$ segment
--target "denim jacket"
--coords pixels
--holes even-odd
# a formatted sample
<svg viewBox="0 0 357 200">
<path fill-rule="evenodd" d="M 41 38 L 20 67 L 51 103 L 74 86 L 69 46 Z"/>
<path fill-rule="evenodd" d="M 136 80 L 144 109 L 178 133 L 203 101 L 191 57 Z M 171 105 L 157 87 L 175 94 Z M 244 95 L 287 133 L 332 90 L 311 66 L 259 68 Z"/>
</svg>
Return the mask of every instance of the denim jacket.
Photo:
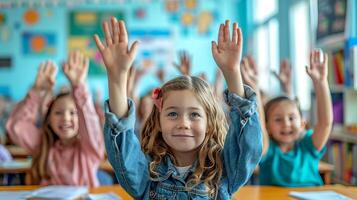
<svg viewBox="0 0 357 200">
<path fill-rule="evenodd" d="M 136 199 L 210 199 L 205 189 L 203 182 L 191 190 L 186 190 L 185 185 L 188 175 L 195 170 L 195 162 L 189 170 L 182 176 L 178 176 L 180 175 L 168 156 L 163 161 L 157 168 L 158 177 L 150 177 L 149 169 L 150 157 L 144 154 L 141 150 L 140 143 L 134 132 L 135 126 L 135 110 L 134 102 L 129 99 L 128 102 L 129 108 L 127 117 L 120 118 L 110 111 L 108 100 L 105 104 L 105 112 L 106 122 L 104 128 L 104 135 L 106 148 L 109 160 L 115 171 L 116 177 L 121 185 L 130 195 Z M 235 94 L 225 91 L 225 100 L 231 108 L 230 111 L 230 126 L 225 141 L 224 148 L 222 152 L 222 158 L 224 165 L 223 174 L 219 183 L 217 183 L 219 191 L 213 199 L 231 199 L 232 195 L 243 185 L 247 182 L 261 157 L 262 149 L 262 134 L 258 115 L 256 111 L 256 96 L 253 90 L 244 85 L 246 99 L 242 98 Z"/>
</svg>

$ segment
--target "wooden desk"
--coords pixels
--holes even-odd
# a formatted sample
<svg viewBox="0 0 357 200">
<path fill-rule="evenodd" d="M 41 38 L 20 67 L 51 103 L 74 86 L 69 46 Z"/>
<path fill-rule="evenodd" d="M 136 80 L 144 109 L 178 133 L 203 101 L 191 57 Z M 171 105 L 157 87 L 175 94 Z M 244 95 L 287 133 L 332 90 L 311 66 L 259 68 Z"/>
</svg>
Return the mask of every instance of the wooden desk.
<svg viewBox="0 0 357 200">
<path fill-rule="evenodd" d="M 94 194 L 98 194 L 103 193 L 112 192 L 118 195 L 124 200 L 129 200 L 133 199 L 125 190 L 118 185 L 114 185 L 110 186 L 102 186 L 94 188 L 90 188 L 89 191 L 89 193 Z M 40 186 L 36 185 L 31 185 L 29 186 L 0 186 L 0 191 L 15 191 L 28 190 L 32 190 L 40 188 Z"/>
<path fill-rule="evenodd" d="M 25 173 L 30 172 L 31 168 L 31 160 L 29 159 L 19 159 L 19 158 L 11 161 L 5 162 L 1 164 L 0 165 L 0 174 L 9 173 Z"/>
<path fill-rule="evenodd" d="M 282 199 L 287 200 L 291 200 L 296 199 L 289 196 L 289 191 L 298 191 L 302 192 L 307 191 L 322 191 L 331 190 L 344 195 L 353 199 L 357 199 L 357 187 L 349 187 L 338 185 L 324 185 L 326 186 L 317 187 L 295 188 L 287 188 L 271 186 L 244 186 L 237 192 L 233 195 L 232 200 L 244 199 L 255 200 L 278 200 Z"/>
<path fill-rule="evenodd" d="M 290 191 L 320 191 L 331 190 L 349 197 L 353 199 L 357 199 L 357 187 L 347 187 L 339 185 L 326 185 L 321 187 L 297 188 L 288 188 L 269 186 L 245 186 L 240 189 L 232 198 L 234 200 L 242 199 L 257 200 L 263 200 L 290 199 L 294 199 L 288 195 Z M 102 186 L 95 188 L 90 188 L 88 192 L 97 194 L 102 193 L 111 192 L 115 193 L 120 196 L 125 200 L 128 199 L 132 199 L 125 191 L 125 190 L 118 185 L 112 186 Z M 10 191 L 29 190 L 33 190 L 38 188 L 41 186 L 0 186 L 0 191 Z"/>
<path fill-rule="evenodd" d="M 5 173 L 25 173 L 30 171 L 31 167 L 31 159 L 21 158 L 15 158 L 7 164 L 5 165 L 1 165 L 0 163 L 0 174 Z M 114 173 L 114 171 L 108 160 L 104 160 L 100 165 L 99 168 L 105 171 L 110 173 Z"/>
<path fill-rule="evenodd" d="M 21 147 L 14 145 L 8 145 L 5 147 L 9 150 L 10 154 L 14 157 L 12 158 L 26 158 L 30 156 L 30 155 L 26 150 Z"/>
</svg>

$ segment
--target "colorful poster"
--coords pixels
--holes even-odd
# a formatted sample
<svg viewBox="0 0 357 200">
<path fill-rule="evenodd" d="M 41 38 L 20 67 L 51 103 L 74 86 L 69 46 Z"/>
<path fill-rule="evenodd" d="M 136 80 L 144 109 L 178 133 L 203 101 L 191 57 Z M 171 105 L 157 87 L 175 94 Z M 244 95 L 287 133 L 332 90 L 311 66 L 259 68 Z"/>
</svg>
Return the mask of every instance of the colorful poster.
<svg viewBox="0 0 357 200">
<path fill-rule="evenodd" d="M 92 38 L 93 34 L 98 34 L 103 41 L 102 22 L 107 21 L 112 15 L 118 19 L 123 19 L 124 14 L 120 11 L 73 11 L 69 13 L 69 28 L 68 47 L 68 51 L 79 50 L 86 55 L 85 56 L 89 57 L 90 59 L 89 75 L 92 76 L 101 75 L 105 75 L 105 68 L 102 63 L 101 55 L 97 49 L 95 43 Z"/>
<path fill-rule="evenodd" d="M 31 32 L 24 32 L 22 35 L 22 53 L 25 55 L 55 55 L 56 53 L 56 37 L 55 33 L 40 33 L 42 32 L 37 33 Z"/>
<path fill-rule="evenodd" d="M 174 49 L 172 36 L 170 30 L 164 29 L 137 29 L 129 31 L 131 42 L 136 40 L 140 41 L 140 47 L 137 56 L 135 60 L 135 65 L 138 67 L 154 69 L 155 72 L 158 69 L 166 68 L 168 66 L 172 66 L 174 53 L 173 50 Z"/>
<path fill-rule="evenodd" d="M 346 23 L 346 0 L 318 0 L 318 18 L 317 33 L 316 39 L 318 44 L 322 45 L 342 41 L 344 40 L 344 35 Z"/>
<path fill-rule="evenodd" d="M 12 65 L 12 58 L 10 57 L 0 57 L 0 69 L 3 68 L 10 68 Z"/>
</svg>

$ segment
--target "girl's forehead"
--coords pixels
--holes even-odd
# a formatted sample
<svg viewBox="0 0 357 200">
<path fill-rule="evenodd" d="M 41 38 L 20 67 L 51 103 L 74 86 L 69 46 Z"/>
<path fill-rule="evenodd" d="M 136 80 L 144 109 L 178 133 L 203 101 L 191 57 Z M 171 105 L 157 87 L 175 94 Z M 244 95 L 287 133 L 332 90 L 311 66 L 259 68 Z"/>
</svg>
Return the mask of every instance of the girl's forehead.
<svg viewBox="0 0 357 200">
<path fill-rule="evenodd" d="M 294 111 L 299 112 L 298 108 L 296 104 L 296 103 L 288 101 L 280 101 L 282 102 L 278 102 L 271 106 L 270 111 L 268 112 L 272 113 L 276 113 L 289 112 Z"/>
<path fill-rule="evenodd" d="M 54 108 L 59 108 L 72 107 L 74 106 L 75 108 L 75 104 L 73 98 L 70 96 L 63 96 L 65 97 L 61 97 L 55 100 L 53 107 Z"/>
<path fill-rule="evenodd" d="M 193 91 L 189 90 L 174 90 L 166 93 L 163 98 L 163 105 L 166 106 L 185 105 L 183 106 L 189 105 L 187 106 L 192 105 L 196 106 L 203 107 L 197 96 Z"/>
</svg>

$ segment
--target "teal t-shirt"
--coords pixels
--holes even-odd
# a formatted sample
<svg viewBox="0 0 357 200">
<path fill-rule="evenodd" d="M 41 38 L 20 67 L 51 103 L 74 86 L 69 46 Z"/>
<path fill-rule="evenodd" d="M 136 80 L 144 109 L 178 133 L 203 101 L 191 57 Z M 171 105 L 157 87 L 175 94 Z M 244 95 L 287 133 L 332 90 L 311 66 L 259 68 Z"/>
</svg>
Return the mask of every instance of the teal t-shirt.
<svg viewBox="0 0 357 200">
<path fill-rule="evenodd" d="M 262 159 L 259 165 L 260 167 L 259 180 L 261 185 L 275 185 L 287 187 L 294 187 L 317 186 L 322 185 L 323 183 L 318 171 L 318 164 L 320 159 L 326 151 L 326 146 L 320 151 L 317 150 L 313 144 L 312 137 L 313 130 L 308 130 L 301 140 L 296 141 L 294 148 L 288 152 L 285 153 L 281 151 L 277 143 L 271 139 L 268 150 L 266 154 Z"/>
</svg>

